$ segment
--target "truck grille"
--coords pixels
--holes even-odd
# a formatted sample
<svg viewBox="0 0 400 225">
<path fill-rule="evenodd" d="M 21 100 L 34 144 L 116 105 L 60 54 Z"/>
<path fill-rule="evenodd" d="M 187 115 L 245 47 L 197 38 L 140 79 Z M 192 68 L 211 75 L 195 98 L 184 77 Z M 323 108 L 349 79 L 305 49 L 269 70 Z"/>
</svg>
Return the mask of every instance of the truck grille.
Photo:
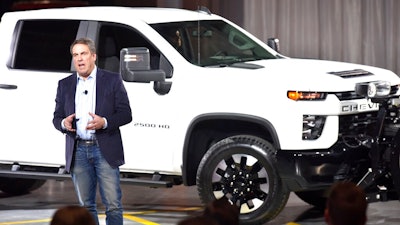
<svg viewBox="0 0 400 225">
<path fill-rule="evenodd" d="M 345 135 L 353 135 L 364 134 L 372 124 L 376 122 L 377 111 L 373 112 L 369 112 L 356 114 L 348 115 L 343 115 L 339 117 L 339 133 Z"/>
<path fill-rule="evenodd" d="M 369 137 L 373 137 L 375 132 L 377 131 L 377 119 L 378 111 L 374 111 L 370 112 L 348 115 L 343 115 L 339 116 L 339 137 L 341 137 L 343 141 L 346 140 L 345 142 L 349 142 L 350 139 L 354 143 L 359 143 L 365 140 Z M 381 140 L 389 140 L 390 138 L 394 138 L 396 134 L 400 128 L 400 121 L 398 118 L 400 117 L 400 113 L 398 107 L 388 109 L 390 112 L 385 116 L 385 120 L 382 129 L 382 134 L 385 138 Z"/>
<path fill-rule="evenodd" d="M 348 115 L 343 115 L 339 117 L 339 129 L 338 142 L 341 143 L 350 148 L 358 148 L 363 146 L 367 141 L 371 139 L 372 133 L 376 122 L 376 118 L 377 112 L 367 112 L 369 113 L 364 113 Z"/>
<path fill-rule="evenodd" d="M 347 92 L 342 92 L 334 93 L 338 98 L 340 101 L 347 100 L 361 99 L 364 98 L 364 97 L 357 95 L 355 91 L 349 91 Z"/>
</svg>

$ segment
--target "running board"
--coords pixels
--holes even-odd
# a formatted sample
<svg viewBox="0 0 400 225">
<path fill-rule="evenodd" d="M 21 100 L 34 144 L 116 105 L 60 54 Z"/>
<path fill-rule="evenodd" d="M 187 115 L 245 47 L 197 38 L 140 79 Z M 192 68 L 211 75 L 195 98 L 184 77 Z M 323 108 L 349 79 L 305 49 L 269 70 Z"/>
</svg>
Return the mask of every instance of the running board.
<svg viewBox="0 0 400 225">
<path fill-rule="evenodd" d="M 72 178 L 69 174 L 65 174 L 62 170 L 57 173 L 39 172 L 33 171 L 35 172 L 25 171 L 18 171 L 0 170 L 0 177 L 16 178 L 35 179 L 41 179 L 46 180 L 50 179 L 61 180 L 67 180 Z M 121 177 L 120 179 L 120 183 L 123 184 L 127 184 L 140 186 L 144 186 L 156 188 L 169 188 L 173 186 L 173 182 L 169 181 L 153 180 L 133 178 L 125 178 Z"/>
</svg>

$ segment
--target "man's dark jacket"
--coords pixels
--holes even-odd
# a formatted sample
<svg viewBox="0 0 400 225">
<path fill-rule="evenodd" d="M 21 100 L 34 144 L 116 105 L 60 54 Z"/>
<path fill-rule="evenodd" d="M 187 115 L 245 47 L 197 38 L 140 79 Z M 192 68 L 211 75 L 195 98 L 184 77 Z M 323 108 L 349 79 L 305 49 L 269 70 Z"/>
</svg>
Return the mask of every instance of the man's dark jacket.
<svg viewBox="0 0 400 225">
<path fill-rule="evenodd" d="M 106 118 L 108 125 L 106 129 L 96 130 L 96 135 L 102 154 L 111 167 L 115 168 L 124 164 L 124 155 L 121 135 L 119 127 L 132 121 L 132 115 L 129 101 L 125 87 L 119 74 L 100 69 L 97 69 L 96 80 L 96 101 L 95 114 Z M 70 132 L 62 129 L 61 124 L 62 120 L 75 112 L 75 96 L 77 84 L 77 76 L 76 72 L 71 75 L 59 81 L 57 91 L 55 108 L 53 122 L 55 128 L 66 134 L 66 171 L 70 172 L 76 141 L 76 132 Z"/>
</svg>

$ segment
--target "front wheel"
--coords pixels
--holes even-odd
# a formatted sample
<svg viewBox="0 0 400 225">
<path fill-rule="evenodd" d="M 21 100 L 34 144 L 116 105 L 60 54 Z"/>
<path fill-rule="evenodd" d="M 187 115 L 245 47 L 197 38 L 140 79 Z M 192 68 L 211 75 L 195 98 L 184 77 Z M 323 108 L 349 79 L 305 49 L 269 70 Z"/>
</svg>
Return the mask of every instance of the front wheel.
<svg viewBox="0 0 400 225">
<path fill-rule="evenodd" d="M 241 224 L 262 224 L 276 217 L 282 211 L 288 200 L 289 192 L 282 183 L 276 168 L 275 148 L 268 142 L 257 137 L 241 135 L 227 138 L 213 145 L 204 156 L 200 163 L 197 174 L 197 185 L 200 198 L 206 204 L 225 195 L 231 202 L 239 207 Z"/>
</svg>

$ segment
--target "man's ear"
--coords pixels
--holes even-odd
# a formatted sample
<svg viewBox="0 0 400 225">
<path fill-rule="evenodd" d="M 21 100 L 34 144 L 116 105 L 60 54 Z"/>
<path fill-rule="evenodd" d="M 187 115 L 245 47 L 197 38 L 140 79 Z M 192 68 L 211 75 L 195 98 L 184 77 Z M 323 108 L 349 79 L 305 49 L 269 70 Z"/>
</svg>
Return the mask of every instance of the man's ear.
<svg viewBox="0 0 400 225">
<path fill-rule="evenodd" d="M 329 224 L 330 224 L 330 220 L 329 211 L 327 208 L 324 210 L 324 218 L 326 223 Z"/>
</svg>

